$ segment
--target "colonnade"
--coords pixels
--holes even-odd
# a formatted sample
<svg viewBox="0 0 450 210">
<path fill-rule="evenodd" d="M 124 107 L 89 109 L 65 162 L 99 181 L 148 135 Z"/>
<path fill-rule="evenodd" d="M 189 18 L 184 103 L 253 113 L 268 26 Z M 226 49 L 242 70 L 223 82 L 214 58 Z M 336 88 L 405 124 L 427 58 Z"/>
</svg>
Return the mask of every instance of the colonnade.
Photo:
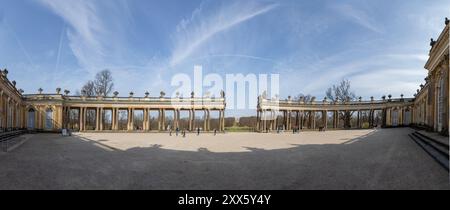
<svg viewBox="0 0 450 210">
<path fill-rule="evenodd" d="M 280 129 L 285 130 L 295 130 L 293 129 L 301 130 L 305 129 L 314 130 L 319 129 L 324 130 L 329 128 L 336 129 L 340 128 L 340 123 L 342 112 L 340 111 L 314 110 L 309 111 L 291 110 L 284 110 L 280 111 L 270 110 L 257 110 L 257 123 L 256 127 L 258 131 L 272 131 Z M 364 112 L 368 112 L 368 123 L 370 128 L 375 126 L 375 110 L 356 110 L 356 128 L 363 128 L 363 121 L 362 117 Z"/>
<path fill-rule="evenodd" d="M 178 127 L 181 131 L 181 112 L 188 112 L 189 115 L 187 119 L 188 125 L 185 129 L 189 131 L 194 131 L 198 128 L 200 128 L 204 131 L 210 131 L 214 130 L 211 126 L 211 112 L 218 112 L 219 115 L 217 131 L 221 132 L 225 130 L 225 114 L 223 109 L 177 109 L 155 108 L 127 107 L 80 107 L 64 106 L 63 109 L 64 115 L 63 119 L 65 128 L 74 128 L 76 123 L 80 131 L 94 130 L 95 131 L 103 131 L 110 130 L 117 131 L 121 130 L 132 131 L 140 130 L 144 131 L 167 131 L 170 129 L 174 130 Z M 89 120 L 88 111 L 95 112 L 95 117 L 90 118 L 94 118 L 95 124 L 92 129 L 89 129 L 87 120 Z M 157 123 L 157 128 L 153 130 L 151 124 L 152 126 L 151 113 L 154 112 L 158 112 Z M 122 110 L 126 112 L 126 127 L 120 127 L 121 121 L 119 114 Z M 138 127 L 135 126 L 135 113 L 138 111 L 142 112 L 142 122 L 140 122 Z M 197 125 L 196 123 L 196 112 L 203 112 L 203 125 Z M 169 112 L 173 112 L 173 120 L 171 124 L 168 124 L 166 114 Z M 78 113 L 74 116 L 71 116 L 71 114 L 75 109 Z M 106 111 L 110 111 L 110 116 L 106 116 Z M 110 128 L 106 128 L 105 123 L 110 124 Z"/>
</svg>

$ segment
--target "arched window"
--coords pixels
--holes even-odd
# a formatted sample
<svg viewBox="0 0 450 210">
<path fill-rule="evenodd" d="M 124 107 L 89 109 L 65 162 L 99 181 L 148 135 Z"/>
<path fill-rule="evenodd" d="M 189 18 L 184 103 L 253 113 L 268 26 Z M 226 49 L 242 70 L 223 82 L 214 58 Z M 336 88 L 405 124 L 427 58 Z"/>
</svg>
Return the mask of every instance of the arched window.
<svg viewBox="0 0 450 210">
<path fill-rule="evenodd" d="M 49 107 L 46 111 L 45 124 L 45 129 L 49 130 L 53 129 L 53 110 L 50 108 Z"/>
<path fill-rule="evenodd" d="M 27 124 L 28 129 L 34 129 L 35 127 L 35 110 L 31 108 L 32 109 L 29 109 L 27 114 L 28 114 L 27 118 L 28 120 L 27 122 L 28 126 Z"/>
</svg>

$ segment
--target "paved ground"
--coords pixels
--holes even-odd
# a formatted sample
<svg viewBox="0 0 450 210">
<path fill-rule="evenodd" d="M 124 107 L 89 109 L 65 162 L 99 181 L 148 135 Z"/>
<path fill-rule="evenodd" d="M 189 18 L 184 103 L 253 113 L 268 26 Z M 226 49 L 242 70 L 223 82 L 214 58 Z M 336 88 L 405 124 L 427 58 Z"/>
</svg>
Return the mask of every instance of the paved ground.
<svg viewBox="0 0 450 210">
<path fill-rule="evenodd" d="M 308 132 L 300 134 L 252 134 L 248 133 L 219 135 L 205 134 L 198 137 L 190 133 L 187 138 L 177 137 L 166 134 L 81 134 L 71 137 L 63 137 L 52 134 L 42 134 L 34 135 L 22 146 L 10 153 L 0 153 L 0 189 L 449 189 L 449 174 L 420 148 L 406 135 L 413 131 L 405 127 L 400 129 L 314 132 Z"/>
</svg>

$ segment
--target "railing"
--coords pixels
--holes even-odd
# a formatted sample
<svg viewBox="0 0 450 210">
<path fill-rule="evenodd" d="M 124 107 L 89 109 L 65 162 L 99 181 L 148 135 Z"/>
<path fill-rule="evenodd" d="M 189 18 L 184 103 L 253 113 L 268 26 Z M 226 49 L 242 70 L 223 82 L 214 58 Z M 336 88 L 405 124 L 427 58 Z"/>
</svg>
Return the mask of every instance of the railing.
<svg viewBox="0 0 450 210">
<path fill-rule="evenodd" d="M 18 131 L 14 131 L 4 132 L 0 133 L 0 147 L 1 151 L 7 152 L 10 147 L 15 145 L 18 142 L 10 142 L 13 140 L 17 137 L 26 133 L 28 131 L 24 130 L 16 130 Z"/>
<path fill-rule="evenodd" d="M 93 97 L 73 96 L 69 96 L 54 94 L 29 94 L 24 96 L 26 100 L 45 100 L 52 99 L 81 102 L 130 102 L 137 103 L 135 102 L 142 103 L 168 103 L 166 102 L 175 103 L 212 103 L 219 102 L 224 103 L 226 99 L 222 98 L 212 98 L 214 97 L 209 98 L 205 97 L 201 98 L 200 97 L 188 98 L 180 98 L 158 97 Z"/>
<path fill-rule="evenodd" d="M 259 105 L 260 106 L 281 106 L 296 107 L 327 106 L 349 106 L 372 105 L 382 105 L 386 104 L 407 103 L 412 103 L 414 100 L 414 98 L 406 98 L 402 99 L 390 99 L 382 100 L 360 101 L 339 102 L 329 101 L 320 101 L 308 102 L 298 101 L 280 100 L 276 100 L 264 99 L 260 100 Z"/>
</svg>

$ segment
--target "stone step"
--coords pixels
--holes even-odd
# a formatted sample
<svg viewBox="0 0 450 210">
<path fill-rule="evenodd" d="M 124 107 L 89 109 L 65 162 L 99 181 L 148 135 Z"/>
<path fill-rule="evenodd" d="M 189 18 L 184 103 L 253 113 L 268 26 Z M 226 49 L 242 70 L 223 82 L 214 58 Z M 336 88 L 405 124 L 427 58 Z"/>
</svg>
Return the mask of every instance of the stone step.
<svg viewBox="0 0 450 210">
<path fill-rule="evenodd" d="M 449 171 L 449 161 L 448 150 L 446 155 L 442 153 L 430 144 L 425 141 L 419 137 L 415 136 L 417 135 L 409 134 L 409 137 L 415 142 L 426 152 L 434 159 L 443 167 L 448 171 Z"/>
<path fill-rule="evenodd" d="M 442 146 L 447 148 L 448 151 L 449 147 L 449 141 L 448 137 L 438 136 L 435 134 L 427 134 L 425 131 L 425 133 L 422 131 L 416 131 L 415 133 L 420 136 L 436 143 Z M 435 135 L 435 137 L 432 136 Z"/>
<path fill-rule="evenodd" d="M 421 140 L 424 143 L 432 147 L 437 151 L 448 158 L 449 156 L 449 148 L 446 146 L 442 144 L 440 144 L 435 141 L 428 139 L 430 138 L 424 138 L 423 136 L 416 134 L 418 133 L 413 133 L 412 135 L 417 138 Z"/>
</svg>

